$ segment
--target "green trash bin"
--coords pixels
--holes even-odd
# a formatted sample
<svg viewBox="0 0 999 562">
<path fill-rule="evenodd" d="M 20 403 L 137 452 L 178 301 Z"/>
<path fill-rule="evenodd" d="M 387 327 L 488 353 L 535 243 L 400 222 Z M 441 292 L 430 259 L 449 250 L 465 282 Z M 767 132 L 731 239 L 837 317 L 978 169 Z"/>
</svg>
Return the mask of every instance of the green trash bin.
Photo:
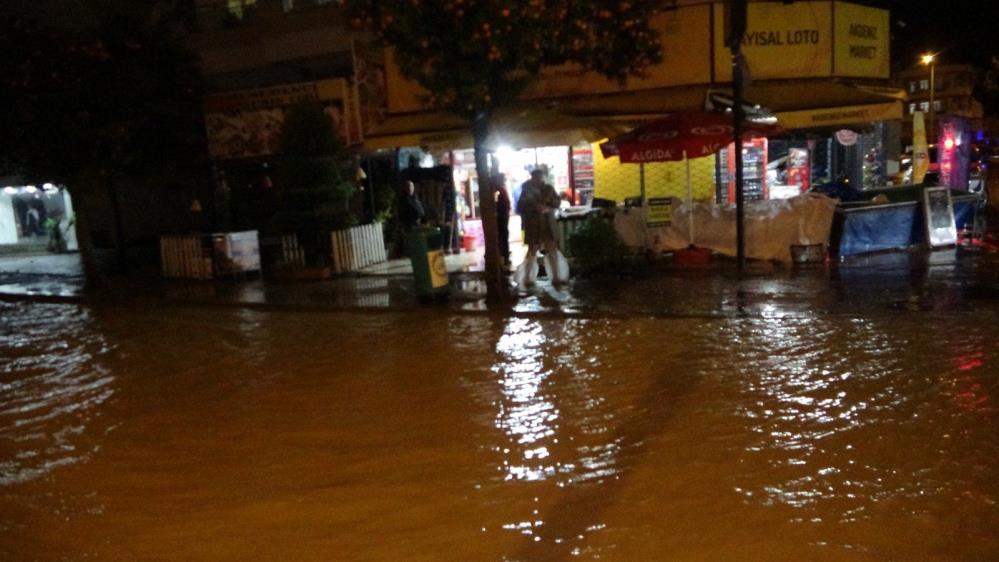
<svg viewBox="0 0 999 562">
<path fill-rule="evenodd" d="M 421 300 L 445 300 L 449 293 L 449 280 L 443 252 L 443 237 L 440 229 L 423 227 L 409 232 L 406 237 L 407 247 L 413 270 L 417 292 Z"/>
</svg>

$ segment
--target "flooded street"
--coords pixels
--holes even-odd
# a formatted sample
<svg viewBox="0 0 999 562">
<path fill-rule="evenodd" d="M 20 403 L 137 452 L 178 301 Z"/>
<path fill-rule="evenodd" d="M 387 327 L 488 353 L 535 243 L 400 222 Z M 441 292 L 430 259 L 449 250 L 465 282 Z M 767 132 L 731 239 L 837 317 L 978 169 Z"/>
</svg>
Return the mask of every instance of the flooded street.
<svg viewBox="0 0 999 562">
<path fill-rule="evenodd" d="M 869 314 L 762 314 L 744 318 L 525 318 L 428 312 L 307 312 L 160 306 L 140 308 L 25 302 L 0 305 L 0 560 L 915 560 L 993 560 L 999 558 L 999 307 L 968 314 L 886 309 Z"/>
</svg>

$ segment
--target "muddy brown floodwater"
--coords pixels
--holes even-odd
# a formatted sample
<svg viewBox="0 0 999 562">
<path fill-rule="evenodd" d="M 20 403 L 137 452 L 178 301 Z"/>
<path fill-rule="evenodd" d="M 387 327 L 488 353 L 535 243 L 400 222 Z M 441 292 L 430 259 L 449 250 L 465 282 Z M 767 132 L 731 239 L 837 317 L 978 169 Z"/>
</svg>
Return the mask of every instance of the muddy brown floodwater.
<svg viewBox="0 0 999 562">
<path fill-rule="evenodd" d="M 872 314 L 774 315 L 721 319 L 635 318 L 546 319 L 428 313 L 271 312 L 226 308 L 130 308 L 36 303 L 0 303 L 0 554 L 3 560 L 770 560 L 999 560 L 999 424 L 999 311 L 970 314 L 899 311 Z"/>
</svg>

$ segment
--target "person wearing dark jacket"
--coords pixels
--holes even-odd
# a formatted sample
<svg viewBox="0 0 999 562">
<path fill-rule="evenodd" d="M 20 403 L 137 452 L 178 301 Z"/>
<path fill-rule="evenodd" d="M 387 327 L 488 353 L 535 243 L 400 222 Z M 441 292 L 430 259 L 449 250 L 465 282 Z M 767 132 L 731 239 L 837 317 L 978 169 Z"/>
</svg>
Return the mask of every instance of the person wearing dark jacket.
<svg viewBox="0 0 999 562">
<path fill-rule="evenodd" d="M 415 184 L 411 181 L 405 181 L 404 188 L 400 205 L 400 216 L 404 230 L 408 232 L 419 226 L 423 221 L 425 217 L 425 212 L 421 202 L 415 193 Z"/>
</svg>

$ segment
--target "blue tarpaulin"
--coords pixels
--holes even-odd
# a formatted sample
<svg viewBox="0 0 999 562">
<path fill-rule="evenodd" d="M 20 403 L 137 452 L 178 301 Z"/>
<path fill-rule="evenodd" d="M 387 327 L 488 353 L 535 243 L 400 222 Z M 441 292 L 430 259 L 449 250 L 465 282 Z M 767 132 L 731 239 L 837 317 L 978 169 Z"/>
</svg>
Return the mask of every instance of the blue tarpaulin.
<svg viewBox="0 0 999 562">
<path fill-rule="evenodd" d="M 904 249 L 912 244 L 915 232 L 918 228 L 917 220 L 918 206 L 915 202 L 890 205 L 881 205 L 838 212 L 835 220 L 843 222 L 838 248 L 838 255 L 845 256 L 868 252 L 896 249 Z"/>
<path fill-rule="evenodd" d="M 834 223 L 831 244 L 833 251 L 841 257 L 870 252 L 901 249 L 926 242 L 925 221 L 922 199 L 922 187 L 894 188 L 865 193 L 871 196 L 884 193 L 891 201 L 886 204 L 847 203 L 838 207 Z M 952 202 L 957 230 L 970 228 L 973 224 L 978 197 L 957 191 L 952 191 Z"/>
</svg>

